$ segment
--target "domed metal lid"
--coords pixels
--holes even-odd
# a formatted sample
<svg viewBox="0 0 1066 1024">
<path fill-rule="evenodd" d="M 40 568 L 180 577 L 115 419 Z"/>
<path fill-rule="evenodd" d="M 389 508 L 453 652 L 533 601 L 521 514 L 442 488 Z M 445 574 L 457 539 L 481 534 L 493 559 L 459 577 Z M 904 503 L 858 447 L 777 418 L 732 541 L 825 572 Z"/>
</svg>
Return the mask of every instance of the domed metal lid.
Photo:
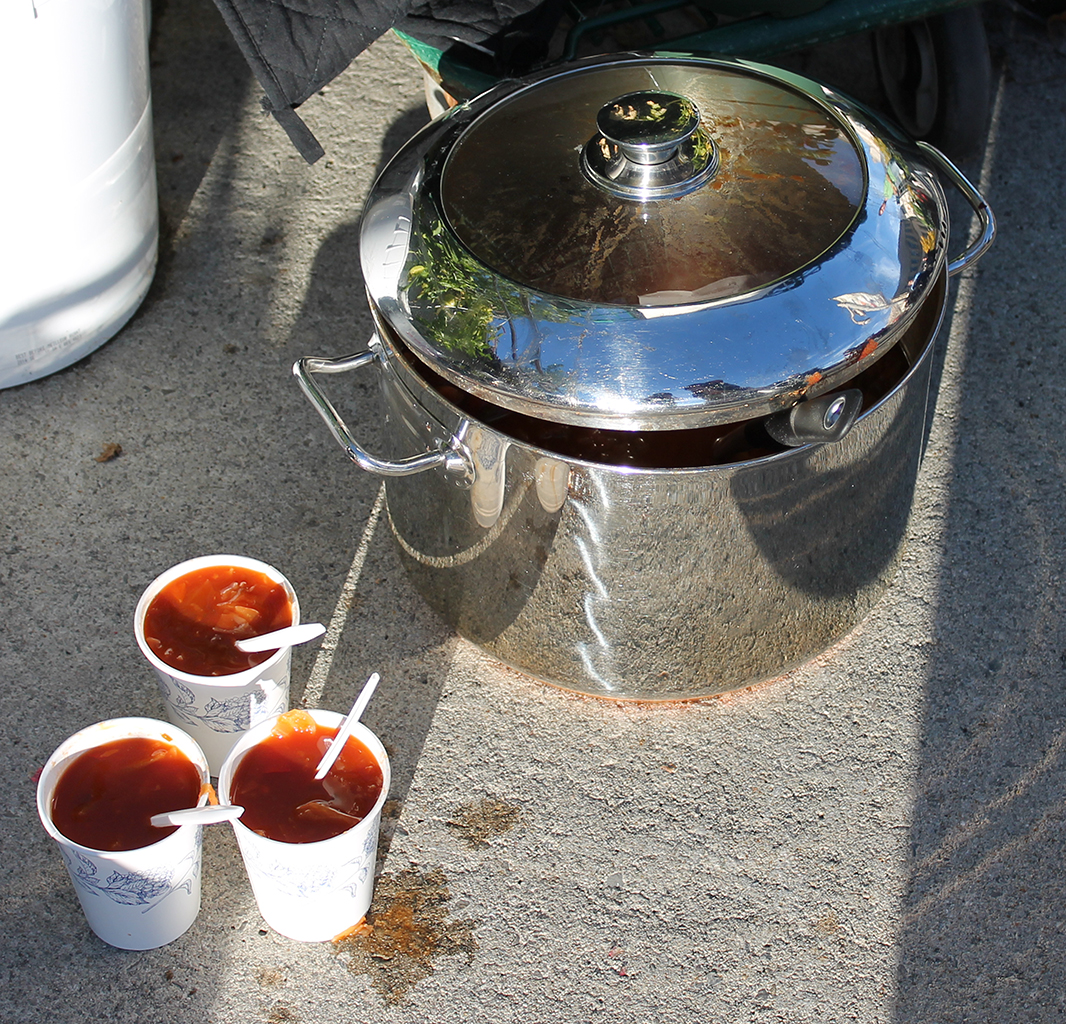
<svg viewBox="0 0 1066 1024">
<path fill-rule="evenodd" d="M 624 429 L 668 429 L 733 421 L 771 412 L 838 386 L 878 357 L 903 333 L 944 259 L 947 210 L 935 176 L 865 111 L 814 83 L 767 67 L 723 59 L 614 56 L 502 86 L 428 126 L 386 169 L 367 202 L 362 237 L 364 273 L 372 301 L 416 356 L 456 385 L 506 408 L 557 421 Z"/>
</svg>

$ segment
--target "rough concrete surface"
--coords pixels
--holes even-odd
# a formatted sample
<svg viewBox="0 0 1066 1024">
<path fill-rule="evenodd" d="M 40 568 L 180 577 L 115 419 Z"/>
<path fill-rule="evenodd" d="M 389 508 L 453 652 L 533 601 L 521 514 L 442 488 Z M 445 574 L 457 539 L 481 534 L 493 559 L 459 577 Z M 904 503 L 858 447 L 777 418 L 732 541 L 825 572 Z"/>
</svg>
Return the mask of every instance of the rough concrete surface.
<svg viewBox="0 0 1066 1024">
<path fill-rule="evenodd" d="M 259 90 L 208 0 L 168 0 L 156 8 L 152 66 L 164 248 L 152 292 L 129 325 L 91 357 L 49 378 L 0 393 L 1 751 L 10 779 L 0 803 L 0 1015 L 9 1022 L 216 1022 L 683 1021 L 1040 1022 L 1066 1017 L 1063 763 L 1066 756 L 1066 599 L 1063 594 L 1066 401 L 1065 53 L 1042 22 L 1008 6 L 988 6 L 996 106 L 986 148 L 967 165 L 999 215 L 1000 238 L 982 262 L 955 282 L 940 350 L 938 398 L 900 575 L 864 623 L 815 662 L 763 687 L 686 705 L 633 706 L 571 696 L 504 669 L 447 631 L 408 585 L 380 514 L 379 481 L 349 465 L 289 375 L 295 357 L 353 352 L 370 331 L 355 252 L 360 205 L 379 165 L 426 119 L 418 67 L 396 41 L 385 37 L 301 111 L 328 153 L 309 168 L 259 106 Z M 374 933 L 339 948 L 284 940 L 260 919 L 229 827 L 206 829 L 203 911 L 187 935 L 160 950 L 132 954 L 107 947 L 89 932 L 57 852 L 35 817 L 33 775 L 68 734 L 97 720 L 133 714 L 163 717 L 159 691 L 131 636 L 137 595 L 157 573 L 186 557 L 225 550 L 259 557 L 283 569 L 298 590 L 305 617 L 333 624 L 336 641 L 295 651 L 292 696 L 342 711 L 371 670 L 384 678 L 365 719 L 390 749 L 394 780 L 380 855 Z M 381 441 L 375 382 L 343 377 L 360 434 L 372 451 Z M 843 90 L 869 71 L 865 40 L 829 50 Z M 817 71 L 819 55 L 793 57 Z"/>
</svg>

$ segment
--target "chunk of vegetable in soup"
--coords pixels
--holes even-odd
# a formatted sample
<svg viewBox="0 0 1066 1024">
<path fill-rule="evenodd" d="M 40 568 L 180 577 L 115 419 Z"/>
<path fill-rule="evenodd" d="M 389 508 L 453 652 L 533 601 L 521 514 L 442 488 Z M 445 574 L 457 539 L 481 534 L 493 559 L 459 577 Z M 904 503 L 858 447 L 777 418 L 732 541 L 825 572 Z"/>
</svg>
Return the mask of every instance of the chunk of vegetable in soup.
<svg viewBox="0 0 1066 1024">
<path fill-rule="evenodd" d="M 369 749 L 355 737 L 349 738 L 337 760 L 323 781 L 314 780 L 316 768 L 327 748 L 326 740 L 335 737 L 338 729 L 318 724 L 310 714 L 299 709 L 283 714 L 269 736 L 248 750 L 235 770 L 230 793 L 231 801 L 245 808 L 241 823 L 266 838 L 288 843 L 309 843 L 331 838 L 357 825 L 373 808 L 381 792 L 383 781 L 382 769 Z"/>
<path fill-rule="evenodd" d="M 235 646 L 237 640 L 260 635 L 292 624 L 292 605 L 284 586 L 262 573 L 231 566 L 213 566 L 190 572 L 167 584 L 148 606 L 144 623 L 145 640 L 155 655 L 167 665 L 193 675 L 218 676 L 238 673 L 266 661 L 274 652 L 244 653 Z"/>
<path fill-rule="evenodd" d="M 151 815 L 195 806 L 201 790 L 200 771 L 178 747 L 162 740 L 142 737 L 130 737 L 108 742 L 82 752 L 64 769 L 57 782 L 51 802 L 52 820 L 58 830 L 70 840 L 95 850 L 114 851 L 138 849 L 155 843 L 176 831 L 176 826 L 156 827 L 150 824 Z"/>
</svg>

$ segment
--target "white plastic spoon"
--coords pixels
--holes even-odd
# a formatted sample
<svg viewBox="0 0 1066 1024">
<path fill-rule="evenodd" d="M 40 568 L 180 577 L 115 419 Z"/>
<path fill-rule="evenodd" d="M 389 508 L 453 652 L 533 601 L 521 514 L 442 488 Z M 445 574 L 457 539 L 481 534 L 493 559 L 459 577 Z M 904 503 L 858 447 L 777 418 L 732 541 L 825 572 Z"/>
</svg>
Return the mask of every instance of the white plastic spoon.
<svg viewBox="0 0 1066 1024">
<path fill-rule="evenodd" d="M 290 626 L 261 635 L 235 641 L 235 646 L 244 653 L 254 653 L 294 646 L 315 639 L 325 633 L 326 627 L 320 622 Z"/>
<path fill-rule="evenodd" d="M 332 741 L 318 764 L 314 778 L 318 782 L 324 778 L 339 756 L 345 743 L 350 736 L 355 725 L 359 720 L 375 690 L 380 678 L 379 674 L 375 672 L 369 678 L 356 699 L 350 711 L 343 721 L 336 736 Z"/>
<path fill-rule="evenodd" d="M 244 812 L 244 807 L 237 805 L 207 805 L 200 807 L 186 808 L 152 815 L 149 822 L 156 827 L 177 826 L 189 824 L 203 825 L 232 820 L 239 818 Z"/>
</svg>

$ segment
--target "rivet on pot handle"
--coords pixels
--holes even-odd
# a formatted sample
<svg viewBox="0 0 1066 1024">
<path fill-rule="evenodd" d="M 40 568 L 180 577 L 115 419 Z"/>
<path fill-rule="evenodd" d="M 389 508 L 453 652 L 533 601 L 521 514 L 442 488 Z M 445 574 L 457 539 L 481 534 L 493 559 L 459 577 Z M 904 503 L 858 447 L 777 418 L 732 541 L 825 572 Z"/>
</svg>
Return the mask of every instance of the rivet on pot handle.
<svg viewBox="0 0 1066 1024">
<path fill-rule="evenodd" d="M 948 157 L 935 147 L 923 141 L 918 141 L 917 146 L 926 155 L 931 158 L 938 168 L 956 187 L 968 201 L 981 223 L 981 229 L 978 235 L 963 252 L 960 256 L 948 262 L 948 273 L 953 276 L 959 273 L 981 257 L 991 245 L 996 233 L 996 224 L 993 212 L 979 191 Z"/>
<path fill-rule="evenodd" d="M 860 389 L 848 389 L 797 403 L 788 409 L 767 418 L 764 422 L 764 429 L 775 441 L 788 447 L 798 447 L 809 444 L 839 441 L 849 432 L 860 414 L 863 403 L 863 395 Z"/>
<path fill-rule="evenodd" d="M 293 373 L 305 395 L 318 412 L 334 437 L 354 462 L 366 471 L 383 476 L 409 476 L 439 467 L 462 482 L 469 483 L 473 478 L 473 468 L 468 455 L 458 447 L 448 447 L 442 440 L 438 449 L 406 459 L 395 461 L 378 458 L 368 453 L 357 443 L 347 425 L 313 378 L 313 374 L 334 374 L 360 368 L 375 361 L 378 356 L 372 347 L 360 353 L 333 359 L 314 357 L 300 358 L 293 366 Z"/>
</svg>

